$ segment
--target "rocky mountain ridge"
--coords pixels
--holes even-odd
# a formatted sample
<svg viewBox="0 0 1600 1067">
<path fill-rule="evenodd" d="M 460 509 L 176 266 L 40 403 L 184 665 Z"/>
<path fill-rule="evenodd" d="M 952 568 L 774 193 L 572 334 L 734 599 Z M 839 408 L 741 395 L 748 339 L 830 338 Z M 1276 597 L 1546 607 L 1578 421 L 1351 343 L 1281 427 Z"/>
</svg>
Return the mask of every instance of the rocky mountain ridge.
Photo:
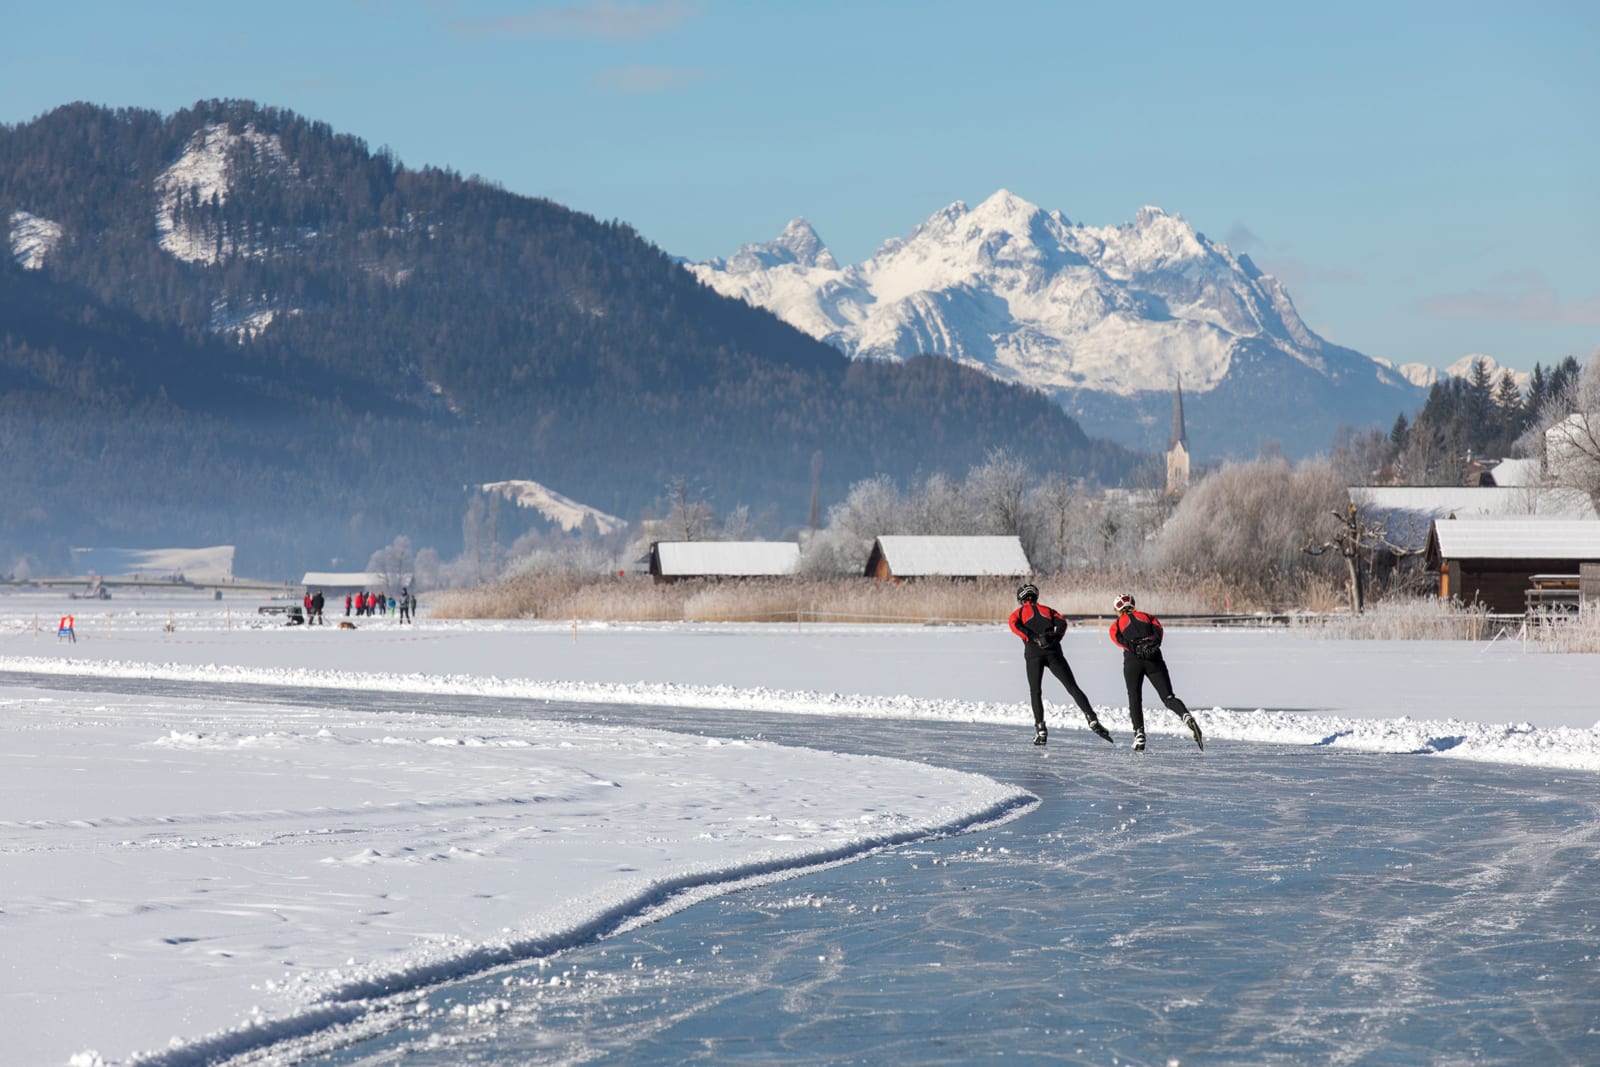
<svg viewBox="0 0 1600 1067">
<path fill-rule="evenodd" d="M 776 241 L 747 245 L 732 257 L 687 265 L 697 278 L 717 291 L 765 309 L 854 358 L 894 361 L 925 353 L 942 354 L 995 376 L 1043 391 L 1097 432 L 1137 447 L 1160 448 L 1174 388 L 1181 385 L 1190 403 L 1202 454 L 1249 453 L 1270 437 L 1297 454 L 1324 449 L 1336 423 L 1379 424 L 1419 405 L 1424 394 L 1402 369 L 1326 341 L 1305 325 L 1283 285 L 1249 259 L 1195 231 L 1183 218 L 1153 207 L 1141 208 L 1132 222 L 1114 227 L 1085 227 L 1002 189 L 973 208 L 958 200 L 901 238 L 889 239 L 865 262 L 840 267 L 810 224 L 797 217 Z M 1256 401 L 1277 395 L 1281 402 L 1258 409 Z"/>
</svg>

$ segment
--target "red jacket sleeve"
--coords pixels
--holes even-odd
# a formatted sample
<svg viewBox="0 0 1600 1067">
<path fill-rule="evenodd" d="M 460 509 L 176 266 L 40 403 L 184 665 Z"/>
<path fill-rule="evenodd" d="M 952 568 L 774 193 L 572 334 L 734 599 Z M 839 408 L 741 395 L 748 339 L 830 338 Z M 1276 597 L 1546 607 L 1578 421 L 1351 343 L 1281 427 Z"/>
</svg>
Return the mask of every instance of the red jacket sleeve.
<svg viewBox="0 0 1600 1067">
<path fill-rule="evenodd" d="M 1021 628 L 1019 620 L 1022 608 L 1020 607 L 1011 614 L 1009 621 L 1009 626 L 1013 633 L 1025 642 L 1031 641 L 1031 637 L 1026 631 Z"/>
</svg>

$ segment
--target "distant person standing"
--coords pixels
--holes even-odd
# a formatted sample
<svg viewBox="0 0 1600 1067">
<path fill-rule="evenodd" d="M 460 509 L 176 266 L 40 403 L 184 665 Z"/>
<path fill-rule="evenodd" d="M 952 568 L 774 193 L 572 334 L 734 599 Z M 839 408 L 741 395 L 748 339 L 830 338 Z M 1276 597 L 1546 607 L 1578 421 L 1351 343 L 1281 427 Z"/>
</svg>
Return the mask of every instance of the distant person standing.
<svg viewBox="0 0 1600 1067">
<path fill-rule="evenodd" d="M 1149 679 L 1163 702 L 1189 729 L 1197 746 L 1203 751 L 1204 746 L 1201 728 L 1185 704 L 1175 694 L 1161 649 L 1164 632 L 1161 622 L 1155 616 L 1135 610 L 1135 597 L 1126 593 L 1117 596 L 1114 605 L 1117 617 L 1110 626 L 1110 636 L 1113 642 L 1123 649 L 1123 670 L 1134 737 L 1133 752 L 1144 753 L 1146 744 L 1142 700 L 1142 688 L 1145 678 Z"/>
<path fill-rule="evenodd" d="M 408 587 L 403 587 L 398 600 L 399 621 L 402 625 L 410 622 L 410 613 L 409 592 Z"/>
<path fill-rule="evenodd" d="M 345 617 L 350 617 L 352 609 L 352 595 L 347 592 L 345 599 Z"/>
<path fill-rule="evenodd" d="M 1038 588 L 1029 582 L 1017 590 L 1018 607 L 1009 617 L 1009 627 L 1024 643 L 1026 673 L 1036 731 L 1034 745 L 1044 745 L 1048 740 L 1042 691 L 1042 678 L 1046 667 L 1061 682 L 1085 716 L 1089 729 L 1108 742 L 1115 742 L 1100 722 L 1082 689 L 1078 686 L 1059 643 L 1070 625 L 1066 619 L 1048 606 L 1038 603 Z"/>
<path fill-rule="evenodd" d="M 324 614 L 325 602 L 325 597 L 321 590 L 318 590 L 312 598 L 312 612 L 314 617 L 314 621 L 318 624 L 325 624 Z"/>
</svg>

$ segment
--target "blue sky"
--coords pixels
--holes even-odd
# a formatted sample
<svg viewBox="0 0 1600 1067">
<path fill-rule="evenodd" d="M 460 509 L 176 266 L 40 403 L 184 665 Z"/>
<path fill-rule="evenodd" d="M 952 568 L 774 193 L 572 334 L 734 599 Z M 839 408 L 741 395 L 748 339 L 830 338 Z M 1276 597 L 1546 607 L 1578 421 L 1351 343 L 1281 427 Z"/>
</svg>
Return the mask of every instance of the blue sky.
<svg viewBox="0 0 1600 1067">
<path fill-rule="evenodd" d="M 1330 339 L 1376 357 L 1441 366 L 1480 351 L 1521 370 L 1600 347 L 1600 4 L 1578 2 L 1112 4 L 727 0 L 499 0 L 96 3 L 8 4 L 0 79 L 0 123 L 22 123 L 72 100 L 171 112 L 205 98 L 243 98 L 287 108 L 391 150 L 408 166 L 441 165 L 633 227 L 667 252 L 700 260 L 776 236 L 791 217 L 805 215 L 842 263 L 857 262 L 956 199 L 975 203 L 1001 187 L 1083 224 L 1118 225 L 1148 203 L 1178 214 L 1281 277 L 1310 325 Z"/>
</svg>

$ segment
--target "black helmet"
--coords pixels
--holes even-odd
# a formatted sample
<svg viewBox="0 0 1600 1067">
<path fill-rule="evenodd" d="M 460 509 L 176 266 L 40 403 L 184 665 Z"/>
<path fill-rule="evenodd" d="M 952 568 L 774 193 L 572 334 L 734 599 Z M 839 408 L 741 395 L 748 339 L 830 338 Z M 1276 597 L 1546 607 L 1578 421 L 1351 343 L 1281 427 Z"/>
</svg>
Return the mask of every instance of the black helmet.
<svg viewBox="0 0 1600 1067">
<path fill-rule="evenodd" d="M 1018 588 L 1016 595 L 1017 601 L 1020 603 L 1030 600 L 1037 600 L 1039 592 L 1037 587 L 1031 583 L 1026 583 Z"/>
</svg>

